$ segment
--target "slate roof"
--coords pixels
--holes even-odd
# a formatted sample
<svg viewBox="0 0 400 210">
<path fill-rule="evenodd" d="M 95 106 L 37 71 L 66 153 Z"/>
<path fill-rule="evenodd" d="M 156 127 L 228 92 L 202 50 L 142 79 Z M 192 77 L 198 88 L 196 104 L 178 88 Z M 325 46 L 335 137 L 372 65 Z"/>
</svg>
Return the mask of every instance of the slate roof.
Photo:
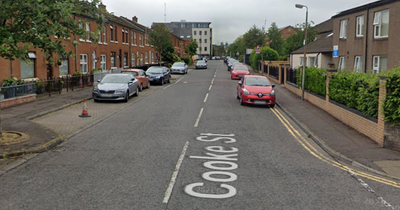
<svg viewBox="0 0 400 210">
<path fill-rule="evenodd" d="M 331 35 L 332 36 L 327 36 L 320 38 L 313 42 L 309 43 L 306 47 L 306 52 L 309 53 L 326 53 L 333 52 L 333 36 Z M 300 54 L 304 53 L 304 47 L 302 47 L 292 52 L 290 53 L 292 54 Z"/>
</svg>

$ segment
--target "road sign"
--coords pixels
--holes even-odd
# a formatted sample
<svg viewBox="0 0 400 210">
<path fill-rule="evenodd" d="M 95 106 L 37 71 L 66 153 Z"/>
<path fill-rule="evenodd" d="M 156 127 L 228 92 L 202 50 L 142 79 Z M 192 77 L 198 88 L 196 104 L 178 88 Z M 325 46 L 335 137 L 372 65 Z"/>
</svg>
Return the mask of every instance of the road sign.
<svg viewBox="0 0 400 210">
<path fill-rule="evenodd" d="M 261 52 L 260 46 L 258 44 L 255 51 L 257 55 L 258 54 Z"/>
<path fill-rule="evenodd" d="M 339 52 L 337 51 L 339 50 L 338 45 L 334 45 L 333 48 L 333 56 L 334 58 L 338 57 Z"/>
</svg>

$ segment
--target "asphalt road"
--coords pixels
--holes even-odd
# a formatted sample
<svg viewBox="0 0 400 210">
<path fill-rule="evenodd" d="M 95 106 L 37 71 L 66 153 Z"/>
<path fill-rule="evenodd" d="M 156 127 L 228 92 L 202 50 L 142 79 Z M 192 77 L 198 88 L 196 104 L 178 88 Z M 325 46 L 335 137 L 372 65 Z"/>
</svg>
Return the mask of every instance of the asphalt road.
<svg viewBox="0 0 400 210">
<path fill-rule="evenodd" d="M 140 100 L 134 98 L 124 107 L 112 115 L 100 120 L 81 132 L 74 135 L 56 149 L 38 156 L 0 177 L 0 209 L 187 209 L 400 209 L 399 189 L 369 180 L 358 179 L 346 171 L 308 140 L 303 132 L 282 114 L 277 106 L 273 109 L 261 107 L 241 106 L 236 98 L 235 88 L 238 81 L 231 80 L 223 61 L 208 61 L 208 70 L 192 70 L 172 84 L 161 86 Z M 115 106 L 111 102 L 107 106 Z"/>
</svg>

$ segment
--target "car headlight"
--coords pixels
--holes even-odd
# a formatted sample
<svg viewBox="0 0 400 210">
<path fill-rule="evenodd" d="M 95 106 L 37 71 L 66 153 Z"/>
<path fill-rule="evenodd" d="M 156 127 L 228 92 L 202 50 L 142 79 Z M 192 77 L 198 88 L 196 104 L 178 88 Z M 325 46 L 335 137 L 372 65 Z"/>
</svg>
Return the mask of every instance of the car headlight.
<svg viewBox="0 0 400 210">
<path fill-rule="evenodd" d="M 162 76 L 157 76 L 154 78 L 158 79 Z"/>
<path fill-rule="evenodd" d="M 274 96 L 275 96 L 275 91 L 273 89 L 270 94 L 267 95 Z"/>
<path fill-rule="evenodd" d="M 114 91 L 116 92 L 114 93 L 125 93 L 125 89 L 118 89 Z"/>
<path fill-rule="evenodd" d="M 250 92 L 244 88 L 243 90 L 243 94 L 246 95 L 250 95 Z"/>
<path fill-rule="evenodd" d="M 99 92 L 99 91 L 98 87 L 93 87 L 93 92 Z"/>
<path fill-rule="evenodd" d="M 232 74 L 238 74 L 234 71 L 232 71 Z"/>
</svg>

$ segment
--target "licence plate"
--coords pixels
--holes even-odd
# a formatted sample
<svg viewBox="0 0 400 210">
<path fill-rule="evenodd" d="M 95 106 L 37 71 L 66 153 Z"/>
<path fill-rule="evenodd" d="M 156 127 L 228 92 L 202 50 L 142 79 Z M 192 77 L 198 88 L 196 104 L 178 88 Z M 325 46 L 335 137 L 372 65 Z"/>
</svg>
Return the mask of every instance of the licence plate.
<svg viewBox="0 0 400 210">
<path fill-rule="evenodd" d="M 101 94 L 101 97 L 112 97 L 112 94 Z"/>
<path fill-rule="evenodd" d="M 257 100 L 253 102 L 255 103 L 253 104 L 260 105 L 265 105 L 266 103 L 266 101 Z"/>
</svg>

